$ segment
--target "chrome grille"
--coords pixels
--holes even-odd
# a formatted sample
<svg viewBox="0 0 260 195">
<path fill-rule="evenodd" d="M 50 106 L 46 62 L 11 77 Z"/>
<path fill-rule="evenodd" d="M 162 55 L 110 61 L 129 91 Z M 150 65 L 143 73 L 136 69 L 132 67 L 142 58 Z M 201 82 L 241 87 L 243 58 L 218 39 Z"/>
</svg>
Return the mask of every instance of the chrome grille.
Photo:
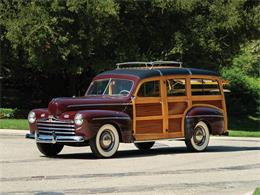
<svg viewBox="0 0 260 195">
<path fill-rule="evenodd" d="M 37 120 L 37 124 L 38 134 L 50 135 L 63 136 L 71 136 L 75 135 L 75 127 L 74 122 L 70 120 L 64 121 L 59 120 L 55 118 L 53 118 L 49 120 Z"/>
</svg>

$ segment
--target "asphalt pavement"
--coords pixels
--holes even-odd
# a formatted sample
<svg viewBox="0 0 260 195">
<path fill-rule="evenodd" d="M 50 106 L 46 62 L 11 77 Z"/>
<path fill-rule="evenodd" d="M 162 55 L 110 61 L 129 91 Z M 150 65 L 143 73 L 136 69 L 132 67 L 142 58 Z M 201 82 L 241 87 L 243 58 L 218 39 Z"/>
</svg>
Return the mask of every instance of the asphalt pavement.
<svg viewBox="0 0 260 195">
<path fill-rule="evenodd" d="M 260 187 L 260 138 L 211 137 L 210 143 L 207 151 L 202 153 L 191 153 L 187 152 L 184 142 L 180 141 L 157 141 L 152 150 L 145 152 L 137 150 L 133 144 L 121 144 L 118 152 L 115 158 L 109 159 L 96 159 L 92 153 L 89 147 L 71 147 L 65 146 L 62 152 L 55 158 L 49 158 L 45 157 L 38 152 L 34 140 L 28 140 L 24 138 L 26 131 L 4 130 L 0 130 L 0 194 L 33 194 L 42 195 L 51 194 L 55 195 L 70 194 L 164 194 L 216 194 L 241 195 L 252 194 L 256 187 Z"/>
</svg>

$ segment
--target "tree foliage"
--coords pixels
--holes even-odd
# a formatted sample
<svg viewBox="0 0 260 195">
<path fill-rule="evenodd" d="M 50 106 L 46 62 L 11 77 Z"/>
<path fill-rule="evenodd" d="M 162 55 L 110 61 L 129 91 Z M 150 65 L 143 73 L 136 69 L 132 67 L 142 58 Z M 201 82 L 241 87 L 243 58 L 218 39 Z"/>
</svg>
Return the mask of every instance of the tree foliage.
<svg viewBox="0 0 260 195">
<path fill-rule="evenodd" d="M 35 0 L 3 0 L 0 5 L 1 49 L 1 62 L 4 85 L 3 104 L 20 105 L 26 102 L 33 102 L 40 105 L 45 104 L 54 96 L 81 95 L 93 75 L 97 72 L 112 68 L 116 62 L 140 60 L 182 60 L 186 66 L 217 70 L 231 65 L 233 57 L 237 55 L 240 50 L 240 46 L 251 40 L 259 39 L 260 7 L 258 1 L 242 0 L 223 0 L 217 1 L 208 0 L 204 1 L 198 0 L 153 0 L 149 1 L 89 0 L 49 0 L 45 1 Z M 18 92 L 22 95 L 18 98 L 13 94 Z M 11 101 L 9 96 L 14 97 Z M 33 106 L 29 104 L 27 108 Z"/>
</svg>

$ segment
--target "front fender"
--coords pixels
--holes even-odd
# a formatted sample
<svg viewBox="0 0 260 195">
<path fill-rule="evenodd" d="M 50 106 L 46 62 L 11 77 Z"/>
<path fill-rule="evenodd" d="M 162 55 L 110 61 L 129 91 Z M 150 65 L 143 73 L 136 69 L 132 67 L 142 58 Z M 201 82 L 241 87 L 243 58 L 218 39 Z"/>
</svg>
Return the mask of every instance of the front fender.
<svg viewBox="0 0 260 195">
<path fill-rule="evenodd" d="M 36 120 L 40 119 L 47 116 L 48 118 L 48 109 L 46 108 L 43 108 L 39 109 L 34 109 L 30 111 L 35 112 L 36 116 Z M 31 124 L 31 123 L 28 122 L 29 128 L 31 134 L 34 134 L 37 129 L 36 122 Z M 44 113 L 44 117 L 43 115 Z"/>
<path fill-rule="evenodd" d="M 85 120 L 84 124 L 80 127 L 76 128 L 76 133 L 79 134 L 84 134 L 84 138 L 90 139 L 96 135 L 101 126 L 105 124 L 111 124 L 115 126 L 118 130 L 121 138 L 121 141 L 127 143 L 133 142 L 132 131 L 132 121 L 131 117 L 127 114 L 123 112 L 114 111 L 108 110 L 85 110 L 87 111 L 83 111 L 77 112 L 82 114 Z"/>
<path fill-rule="evenodd" d="M 215 135 L 219 135 L 223 134 L 224 130 L 224 116 L 223 111 L 219 109 L 214 107 L 202 106 L 195 106 L 191 108 L 191 109 L 187 111 L 185 119 L 185 139 L 191 139 L 194 127 L 200 121 L 201 121 L 205 122 L 208 126 L 211 134 Z"/>
</svg>

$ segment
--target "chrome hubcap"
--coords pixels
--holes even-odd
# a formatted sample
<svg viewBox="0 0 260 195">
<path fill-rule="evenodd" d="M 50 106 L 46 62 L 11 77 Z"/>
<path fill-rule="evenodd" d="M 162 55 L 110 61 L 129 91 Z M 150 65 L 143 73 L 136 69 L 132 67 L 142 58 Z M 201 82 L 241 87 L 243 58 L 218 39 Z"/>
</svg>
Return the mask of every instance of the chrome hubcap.
<svg viewBox="0 0 260 195">
<path fill-rule="evenodd" d="M 203 127 L 198 126 L 194 131 L 194 136 L 193 134 L 194 140 L 194 142 L 198 145 L 202 145 L 204 143 L 205 139 L 205 131 Z"/>
<path fill-rule="evenodd" d="M 102 148 L 103 149 L 108 151 L 112 149 L 114 144 L 114 137 L 112 133 L 108 130 L 106 130 L 101 134 L 100 139 L 100 144 Z"/>
</svg>

